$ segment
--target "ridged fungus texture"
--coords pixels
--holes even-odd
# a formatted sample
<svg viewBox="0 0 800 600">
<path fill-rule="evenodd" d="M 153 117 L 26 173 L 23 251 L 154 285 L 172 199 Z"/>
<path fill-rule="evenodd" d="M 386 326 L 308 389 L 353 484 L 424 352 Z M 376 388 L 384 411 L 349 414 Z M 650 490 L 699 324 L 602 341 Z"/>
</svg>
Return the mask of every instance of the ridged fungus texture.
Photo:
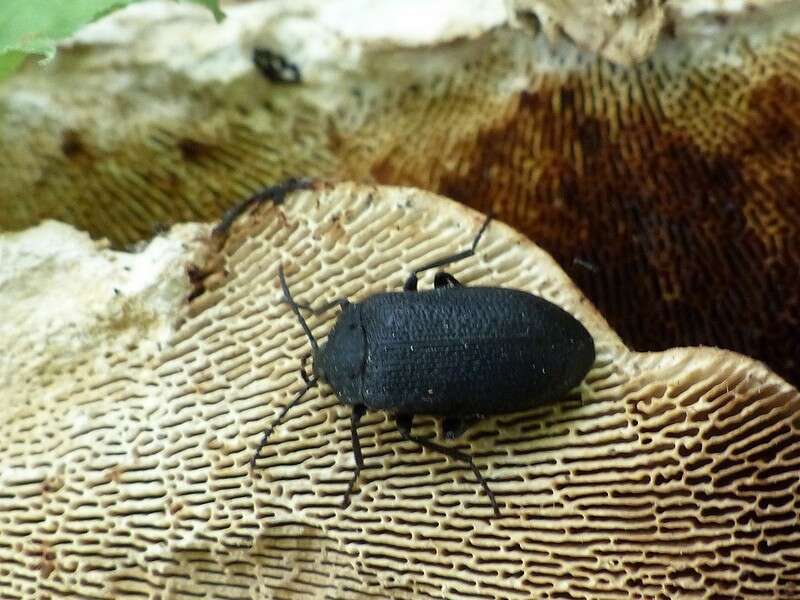
<svg viewBox="0 0 800 600">
<path fill-rule="evenodd" d="M 628 69 L 581 52 L 563 39 L 550 45 L 530 32 L 499 27 L 480 36 L 416 48 L 365 48 L 358 64 L 336 53 L 317 63 L 275 46 L 303 71 L 302 84 L 270 83 L 254 68 L 230 80 L 231 64 L 227 58 L 218 80 L 201 77 L 215 52 L 241 52 L 239 48 L 202 52 L 201 30 L 214 40 L 213 20 L 124 21 L 132 42 L 88 44 L 65 50 L 45 72 L 33 65 L 4 86 L 0 135 L 7 141 L 0 170 L 0 225 L 9 228 L 27 227 L 44 217 L 58 218 L 122 245 L 146 238 L 167 223 L 211 219 L 254 190 L 290 176 L 317 176 L 413 186 L 435 191 L 482 210 L 490 208 L 550 252 L 632 348 L 644 351 L 699 344 L 735 350 L 762 360 L 795 384 L 800 384 L 800 287 L 795 283 L 800 262 L 800 105 L 798 11 L 789 4 L 749 4 L 745 15 L 725 26 L 727 15 L 712 19 L 716 34 L 672 38 L 668 27 L 650 58 Z M 148 63 L 159 44 L 190 34 L 196 43 L 170 47 L 170 61 Z M 231 8 L 227 28 L 238 21 L 245 37 L 251 26 Z M 310 35 L 295 47 L 313 46 Z"/>
<path fill-rule="evenodd" d="M 548 254 L 498 220 L 490 225 L 475 257 L 453 265 L 452 273 L 465 283 L 512 287 L 539 294 L 570 312 L 591 331 L 597 346 L 597 360 L 583 383 L 560 401 L 521 413 L 484 420 L 451 444 L 472 455 L 496 493 L 503 515 L 495 518 L 472 474 L 456 463 L 402 441 L 389 415 L 368 412 L 360 429 L 366 466 L 348 509 L 339 508 L 354 465 L 350 446 L 349 413 L 324 386 L 311 392 L 275 430 L 254 472 L 248 464 L 264 429 L 303 384 L 297 369 L 309 343 L 282 296 L 276 273 L 282 263 L 296 300 L 312 304 L 345 296 L 357 301 L 378 290 L 398 290 L 411 267 L 469 245 L 484 216 L 419 190 L 316 184 L 316 189 L 291 192 L 283 204 L 255 203 L 223 232 L 206 237 L 208 260 L 194 269 L 191 281 L 203 287 L 175 313 L 175 331 L 160 352 L 143 359 L 136 347 L 114 348 L 113 338 L 98 350 L 107 360 L 86 359 L 45 383 L 36 377 L 15 380 L 0 407 L 0 597 L 14 599 L 77 597 L 129 599 L 264 598 L 577 598 L 800 598 L 800 510 L 797 471 L 800 460 L 800 393 L 755 360 L 712 348 L 688 348 L 644 355 L 629 351 Z M 322 341 L 337 314 L 309 316 L 309 326 Z M 440 426 L 430 418 L 419 419 L 417 434 L 433 436 Z M 23 353 L 10 357 L 12 367 L 31 363 Z M 30 344 L 30 354 L 46 352 L 45 345 Z M 419 284 L 432 285 L 431 273 Z"/>
</svg>

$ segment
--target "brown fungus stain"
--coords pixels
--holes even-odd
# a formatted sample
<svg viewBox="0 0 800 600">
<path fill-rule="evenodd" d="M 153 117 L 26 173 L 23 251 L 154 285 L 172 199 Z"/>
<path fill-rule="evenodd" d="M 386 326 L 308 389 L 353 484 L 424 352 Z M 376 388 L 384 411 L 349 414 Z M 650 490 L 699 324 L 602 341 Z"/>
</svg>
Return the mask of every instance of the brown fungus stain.
<svg viewBox="0 0 800 600">
<path fill-rule="evenodd" d="M 192 163 L 199 163 L 205 158 L 210 156 L 213 152 L 214 147 L 210 144 L 188 137 L 178 139 L 177 147 L 183 160 Z"/>
<path fill-rule="evenodd" d="M 80 133 L 74 129 L 67 129 L 62 132 L 61 137 L 60 150 L 63 156 L 69 161 L 79 166 L 88 166 L 94 159 L 93 155 Z"/>
<path fill-rule="evenodd" d="M 701 145 L 686 128 L 661 118 L 656 128 L 648 106 L 628 106 L 624 122 L 601 115 L 588 80 L 553 81 L 517 95 L 510 116 L 465 142 L 458 166 L 441 173 L 405 173 L 394 153 L 373 163 L 370 173 L 379 182 L 420 184 L 486 212 L 491 207 L 499 218 L 513 224 L 555 257 L 627 343 L 640 350 L 657 350 L 686 345 L 713 345 L 755 356 L 795 383 L 800 382 L 800 286 L 791 285 L 800 269 L 798 239 L 800 204 L 786 205 L 788 199 L 800 197 L 800 174 L 790 166 L 800 159 L 800 84 L 778 75 L 750 90 L 745 131 L 736 132 L 743 138 L 714 152 Z M 771 164 L 773 153 L 788 164 L 780 173 Z"/>
</svg>

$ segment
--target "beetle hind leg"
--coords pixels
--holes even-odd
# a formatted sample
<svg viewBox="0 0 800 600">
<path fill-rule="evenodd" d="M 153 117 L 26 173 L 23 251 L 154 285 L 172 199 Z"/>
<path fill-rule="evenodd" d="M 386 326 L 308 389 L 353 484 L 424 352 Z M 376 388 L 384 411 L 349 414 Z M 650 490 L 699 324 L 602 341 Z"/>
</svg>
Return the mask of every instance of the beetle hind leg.
<svg viewBox="0 0 800 600">
<path fill-rule="evenodd" d="M 492 213 L 489 214 L 473 240 L 470 248 L 446 257 L 432 261 L 414 270 L 407 279 L 404 286 L 404 291 L 417 291 L 418 274 L 424 271 L 435 268 L 442 267 L 474 255 L 480 240 L 492 219 Z M 456 285 L 461 285 L 457 280 L 448 274 L 444 274 L 450 277 L 447 283 L 455 282 Z"/>
<path fill-rule="evenodd" d="M 483 488 L 491 503 L 494 511 L 495 516 L 500 516 L 499 508 L 494 494 L 486 481 L 470 456 L 460 451 L 437 444 L 428 440 L 411 434 L 411 428 L 413 420 L 413 415 L 398 415 L 396 420 L 399 433 L 405 440 L 413 442 L 432 451 L 438 452 L 454 460 L 468 465 L 473 472 Z"/>
<path fill-rule="evenodd" d="M 364 466 L 363 458 L 358 431 L 358 427 L 360 420 L 366 412 L 366 407 L 363 405 L 354 405 L 351 414 L 351 430 L 352 446 L 355 463 L 355 470 L 343 499 L 341 507 L 346 508 L 350 503 L 350 499 L 352 491 Z"/>
</svg>

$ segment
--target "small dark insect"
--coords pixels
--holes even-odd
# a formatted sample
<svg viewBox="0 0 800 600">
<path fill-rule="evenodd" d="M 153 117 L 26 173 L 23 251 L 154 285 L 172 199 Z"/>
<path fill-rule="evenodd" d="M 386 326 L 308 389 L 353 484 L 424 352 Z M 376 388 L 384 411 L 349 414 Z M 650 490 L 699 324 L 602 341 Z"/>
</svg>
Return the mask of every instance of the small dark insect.
<svg viewBox="0 0 800 600">
<path fill-rule="evenodd" d="M 312 347 L 313 375 L 305 373 L 305 356 L 300 372 L 306 386 L 286 405 L 265 433 L 251 462 L 254 467 L 274 428 L 310 388 L 326 380 L 341 402 L 352 405 L 351 436 L 356 467 L 341 506 L 346 507 L 364 464 L 358 433 L 359 421 L 368 408 L 395 413 L 399 433 L 404 439 L 468 465 L 487 494 L 496 515 L 500 512 L 494 493 L 469 455 L 411 434 L 413 415 L 441 415 L 446 439 L 453 439 L 483 417 L 518 412 L 561 397 L 582 381 L 596 358 L 593 338 L 580 322 L 558 306 L 532 294 L 518 290 L 493 287 L 465 287 L 448 272 L 436 273 L 433 290 L 417 291 L 418 274 L 472 256 L 492 217 L 487 218 L 469 249 L 422 266 L 409 275 L 402 292 L 377 293 L 356 304 L 341 298 L 316 309 L 294 302 L 281 265 L 278 274 L 284 298 L 297 317 Z M 301 313 L 301 309 L 321 313 L 339 305 L 341 312 L 322 348 L 318 344 Z"/>
<path fill-rule="evenodd" d="M 255 65 L 267 79 L 274 83 L 284 83 L 297 84 L 302 83 L 302 78 L 300 68 L 280 54 L 266 48 L 255 48 L 253 54 L 253 60 Z"/>
</svg>

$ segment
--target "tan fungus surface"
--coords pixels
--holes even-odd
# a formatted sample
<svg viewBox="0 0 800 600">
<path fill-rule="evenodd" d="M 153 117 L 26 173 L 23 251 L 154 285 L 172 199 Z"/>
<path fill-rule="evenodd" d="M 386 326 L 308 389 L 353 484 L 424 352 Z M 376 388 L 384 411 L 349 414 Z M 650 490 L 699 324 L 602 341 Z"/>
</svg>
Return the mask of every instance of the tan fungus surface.
<svg viewBox="0 0 800 600">
<path fill-rule="evenodd" d="M 281 298 L 275 271 L 284 262 L 292 290 L 300 301 L 316 302 L 344 295 L 356 300 L 378 290 L 398 289 L 411 266 L 467 245 L 483 218 L 459 205 L 414 189 L 318 185 L 315 191 L 293 193 L 282 206 L 261 205 L 239 219 L 227 236 L 184 237 L 187 261 L 198 261 L 174 296 L 185 299 L 191 279 L 193 300 L 173 308 L 174 329 L 158 350 L 107 338 L 50 379 L 32 376 L 15 380 L 0 403 L 0 597 L 19 599 L 75 596 L 97 598 L 643 598 L 796 598 L 800 593 L 800 507 L 797 472 L 800 459 L 800 394 L 760 364 L 742 356 L 703 347 L 642 355 L 629 351 L 547 254 L 501 222 L 492 223 L 475 257 L 453 266 L 453 273 L 465 283 L 510 286 L 538 293 L 566 308 L 588 327 L 595 339 L 599 357 L 584 383 L 561 403 L 480 423 L 456 444 L 473 455 L 498 496 L 503 516 L 495 519 L 473 476 L 454 463 L 401 442 L 388 415 L 368 413 L 361 431 L 367 466 L 349 509 L 338 508 L 353 465 L 349 437 L 349 409 L 338 405 L 326 387 L 312 393 L 276 431 L 255 474 L 247 466 L 262 431 L 299 387 L 298 360 L 308 349 L 302 331 Z M 311 319 L 316 334 L 322 337 L 336 315 Z M 10 355 L 12 369 L 44 349 Z M 431 419 L 420 419 L 418 432 L 430 435 L 438 428 Z"/>
</svg>

